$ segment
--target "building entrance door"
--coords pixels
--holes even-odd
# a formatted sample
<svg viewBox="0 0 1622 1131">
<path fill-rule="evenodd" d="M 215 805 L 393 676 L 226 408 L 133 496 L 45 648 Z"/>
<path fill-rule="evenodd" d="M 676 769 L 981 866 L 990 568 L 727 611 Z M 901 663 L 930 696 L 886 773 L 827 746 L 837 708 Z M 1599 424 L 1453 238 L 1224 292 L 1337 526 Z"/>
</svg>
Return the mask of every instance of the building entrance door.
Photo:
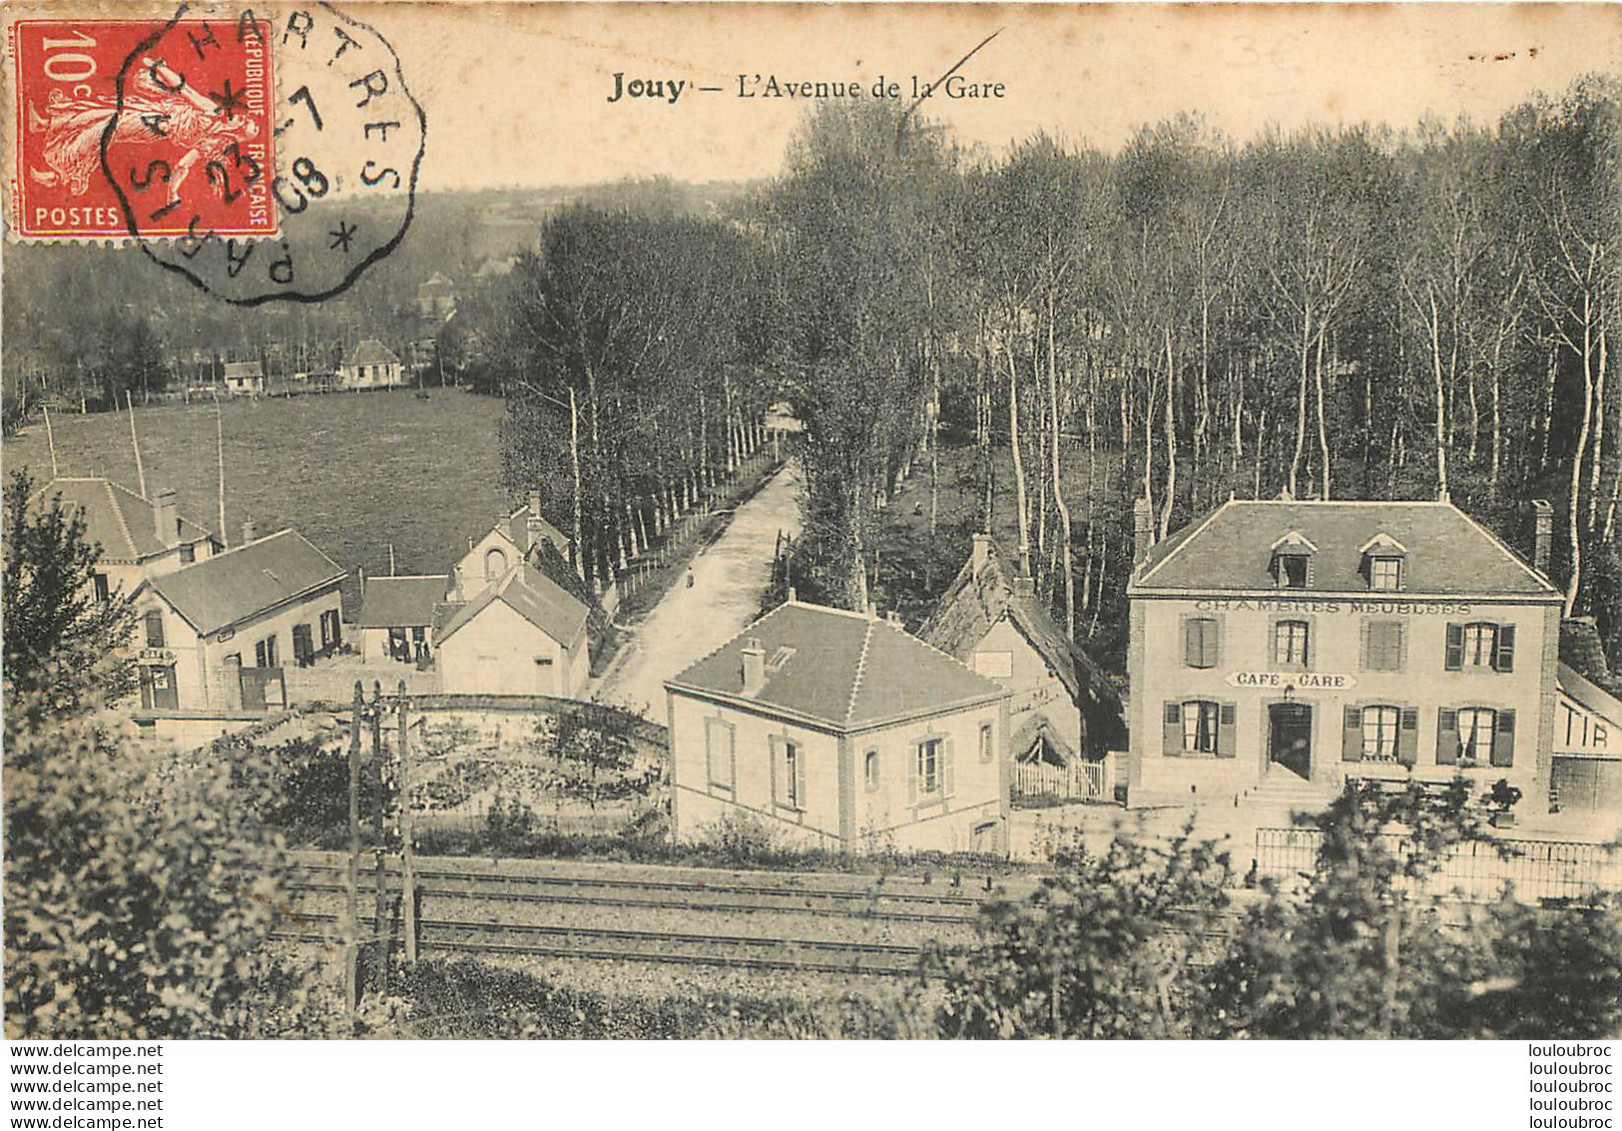
<svg viewBox="0 0 1622 1131">
<path fill-rule="evenodd" d="M 1279 766 L 1304 779 L 1310 778 L 1312 722 L 1312 706 L 1303 704 L 1279 703 L 1268 707 L 1269 731 L 1269 766 Z"/>
</svg>

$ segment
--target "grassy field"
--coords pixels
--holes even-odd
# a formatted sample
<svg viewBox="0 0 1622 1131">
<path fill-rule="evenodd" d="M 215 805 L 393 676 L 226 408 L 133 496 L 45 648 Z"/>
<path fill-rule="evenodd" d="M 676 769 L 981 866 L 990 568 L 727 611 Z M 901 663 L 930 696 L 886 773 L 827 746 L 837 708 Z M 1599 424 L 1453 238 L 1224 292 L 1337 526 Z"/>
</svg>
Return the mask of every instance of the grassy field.
<svg viewBox="0 0 1622 1131">
<path fill-rule="evenodd" d="M 227 485 L 226 520 L 230 543 L 239 541 L 241 522 L 250 518 L 264 534 L 287 526 L 297 529 L 348 571 L 388 572 L 388 545 L 393 543 L 398 573 L 443 572 L 509 503 L 501 488 L 496 433 L 504 405 L 499 400 L 448 389 L 423 402 L 406 390 L 224 403 L 222 414 Z M 177 490 L 182 515 L 214 531 L 218 526 L 215 414 L 211 404 L 137 407 L 136 418 L 149 493 L 166 486 Z M 127 414 L 52 415 L 59 469 L 64 476 L 104 475 L 135 490 L 137 477 Z M 51 477 L 45 427 L 37 422 L 4 444 L 4 469 L 26 466 L 40 481 Z M 347 616 L 358 608 L 358 585 L 352 575 L 344 592 Z"/>
</svg>

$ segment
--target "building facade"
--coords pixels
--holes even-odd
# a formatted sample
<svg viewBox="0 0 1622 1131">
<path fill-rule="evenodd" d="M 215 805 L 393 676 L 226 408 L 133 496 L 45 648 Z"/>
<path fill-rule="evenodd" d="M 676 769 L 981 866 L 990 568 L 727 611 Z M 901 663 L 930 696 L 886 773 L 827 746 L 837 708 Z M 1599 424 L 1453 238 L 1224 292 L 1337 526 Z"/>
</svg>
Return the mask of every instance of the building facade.
<svg viewBox="0 0 1622 1131">
<path fill-rule="evenodd" d="M 1548 796 L 1562 596 L 1544 575 L 1449 502 L 1233 501 L 1150 548 L 1145 508 L 1137 516 L 1137 561 L 1128 590 L 1131 609 L 1129 805 L 1235 800 L 1283 785 L 1328 800 L 1349 777 L 1445 782 L 1462 773 L 1481 793 L 1504 778 L 1534 805 Z M 1546 565 L 1549 528 L 1540 512 L 1537 558 Z"/>
<path fill-rule="evenodd" d="M 791 600 L 666 684 L 673 780 L 673 823 L 678 840 L 699 840 L 731 818 L 758 822 L 777 844 L 863 853 L 890 849 L 1001 852 L 1006 849 L 1009 778 L 1007 757 L 1008 691 L 886 621 Z"/>
<path fill-rule="evenodd" d="M 452 610 L 437 632 L 436 644 L 442 691 L 449 694 L 579 696 L 590 676 L 589 611 L 585 604 L 536 567 L 522 562 L 510 568 L 504 576 Z"/>
<path fill-rule="evenodd" d="M 313 544 L 289 529 L 223 552 L 197 564 L 147 579 L 131 595 L 135 609 L 142 710 L 154 711 L 264 711 L 287 705 L 283 666 L 310 664 L 342 646 L 340 586 L 345 573 Z"/>
<path fill-rule="evenodd" d="M 366 339 L 359 342 L 339 369 L 340 383 L 347 388 L 391 388 L 403 384 L 403 365 L 395 353 L 376 339 Z"/>
</svg>

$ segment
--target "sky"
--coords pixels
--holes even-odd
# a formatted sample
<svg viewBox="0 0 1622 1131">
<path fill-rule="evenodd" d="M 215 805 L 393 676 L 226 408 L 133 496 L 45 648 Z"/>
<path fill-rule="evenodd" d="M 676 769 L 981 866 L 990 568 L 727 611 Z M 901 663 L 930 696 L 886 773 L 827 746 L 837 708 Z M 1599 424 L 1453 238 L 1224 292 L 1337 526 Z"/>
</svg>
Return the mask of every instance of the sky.
<svg viewBox="0 0 1622 1131">
<path fill-rule="evenodd" d="M 1622 5 L 1087 5 L 1083 6 L 636 4 L 529 5 L 392 3 L 341 5 L 390 39 L 429 124 L 422 184 L 429 189 L 572 185 L 658 175 L 693 181 L 754 179 L 777 173 L 806 101 L 765 96 L 765 82 L 858 81 L 867 97 L 882 74 L 910 101 L 912 75 L 932 82 L 989 35 L 997 34 L 958 71 L 968 83 L 1003 84 L 1002 97 L 948 99 L 939 91 L 921 106 L 964 142 L 996 150 L 1039 130 L 1113 150 L 1140 125 L 1196 110 L 1215 128 L 1242 141 L 1265 128 L 1372 121 L 1408 128 L 1426 114 L 1490 121 L 1537 89 L 1556 94 L 1583 72 L 1622 72 Z M 665 82 L 662 96 L 610 100 L 616 75 Z M 739 74 L 748 75 L 756 98 L 738 98 Z M 671 82 L 687 84 L 671 103 Z"/>
</svg>

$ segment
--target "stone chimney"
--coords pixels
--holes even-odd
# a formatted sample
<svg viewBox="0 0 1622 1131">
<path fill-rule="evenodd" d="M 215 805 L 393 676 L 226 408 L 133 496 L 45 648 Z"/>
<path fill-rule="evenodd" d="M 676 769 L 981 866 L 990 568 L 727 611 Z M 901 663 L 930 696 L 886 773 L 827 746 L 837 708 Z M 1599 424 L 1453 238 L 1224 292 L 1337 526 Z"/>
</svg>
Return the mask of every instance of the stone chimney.
<svg viewBox="0 0 1622 1131">
<path fill-rule="evenodd" d="M 545 522 L 540 511 L 540 491 L 529 491 L 528 502 L 528 513 L 526 519 L 526 551 L 533 553 L 541 542 L 545 540 Z"/>
<path fill-rule="evenodd" d="M 1147 557 L 1152 544 L 1152 517 L 1147 499 L 1140 497 L 1135 500 L 1133 507 L 1133 528 L 1134 544 L 1133 563 L 1135 567 Z"/>
<path fill-rule="evenodd" d="M 1554 516 L 1551 502 L 1545 499 L 1535 499 L 1531 502 L 1534 518 L 1534 543 L 1533 564 L 1535 569 L 1546 576 L 1549 572 L 1553 533 Z"/>
<path fill-rule="evenodd" d="M 765 653 L 758 638 L 748 638 L 742 651 L 742 695 L 753 698 L 765 685 Z"/>
<path fill-rule="evenodd" d="M 257 525 L 252 519 L 245 519 L 241 526 L 241 540 L 244 545 L 253 542 L 257 537 Z"/>
<path fill-rule="evenodd" d="M 159 542 L 166 546 L 173 546 L 179 542 L 179 523 L 176 492 L 168 487 L 156 491 L 152 499 L 154 519 L 154 532 Z"/>
<path fill-rule="evenodd" d="M 977 532 L 972 535 L 972 542 L 971 561 L 973 565 L 973 574 L 977 576 L 987 565 L 991 551 L 992 539 L 988 533 Z"/>
<path fill-rule="evenodd" d="M 447 590 L 447 600 L 454 603 L 459 603 L 464 600 L 460 567 L 459 565 L 452 565 L 450 571 Z"/>
</svg>

